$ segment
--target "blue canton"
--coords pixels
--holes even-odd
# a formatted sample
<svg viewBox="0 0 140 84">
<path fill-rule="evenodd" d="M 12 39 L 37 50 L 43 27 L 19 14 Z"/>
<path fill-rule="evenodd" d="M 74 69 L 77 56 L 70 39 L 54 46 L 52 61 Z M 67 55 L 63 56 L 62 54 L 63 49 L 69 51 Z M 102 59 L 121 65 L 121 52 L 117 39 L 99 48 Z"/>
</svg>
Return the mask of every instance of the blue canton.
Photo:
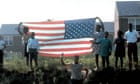
<svg viewBox="0 0 140 84">
<path fill-rule="evenodd" d="M 89 19 L 87 19 L 73 20 L 65 21 L 65 34 L 64 39 L 67 39 L 80 38 L 93 37 L 95 24 L 95 19 L 93 18 Z"/>
</svg>

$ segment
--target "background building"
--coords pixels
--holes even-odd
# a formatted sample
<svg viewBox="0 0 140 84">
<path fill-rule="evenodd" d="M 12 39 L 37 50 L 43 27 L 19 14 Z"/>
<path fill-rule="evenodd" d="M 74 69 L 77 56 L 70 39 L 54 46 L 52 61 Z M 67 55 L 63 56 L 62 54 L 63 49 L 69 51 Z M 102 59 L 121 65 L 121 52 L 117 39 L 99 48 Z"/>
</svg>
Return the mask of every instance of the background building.
<svg viewBox="0 0 140 84">
<path fill-rule="evenodd" d="M 116 2 L 115 17 L 114 25 L 115 27 L 115 38 L 117 36 L 117 32 L 119 29 L 123 31 L 123 32 L 127 31 L 128 27 L 128 23 L 132 23 L 133 24 L 133 28 L 139 32 L 140 34 L 140 1 L 120 1 Z"/>
<path fill-rule="evenodd" d="M 23 50 L 23 45 L 21 40 L 21 36 L 19 34 L 17 30 L 18 26 L 18 24 L 2 24 L 0 30 L 0 35 L 2 36 L 6 43 L 6 52 L 11 52 L 9 51 L 16 52 L 22 52 Z"/>
</svg>

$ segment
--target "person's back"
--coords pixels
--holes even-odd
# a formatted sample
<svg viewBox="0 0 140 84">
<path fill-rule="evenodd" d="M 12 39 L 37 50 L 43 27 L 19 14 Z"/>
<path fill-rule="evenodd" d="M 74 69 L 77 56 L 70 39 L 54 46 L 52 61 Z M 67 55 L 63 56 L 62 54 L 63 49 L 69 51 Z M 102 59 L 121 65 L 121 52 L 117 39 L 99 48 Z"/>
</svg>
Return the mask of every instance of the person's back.
<svg viewBox="0 0 140 84">
<path fill-rule="evenodd" d="M 100 45 L 101 43 L 100 51 L 100 55 L 103 56 L 108 56 L 111 51 L 111 46 L 112 48 L 111 43 L 111 42 L 108 38 L 104 38 L 102 39 Z"/>
<path fill-rule="evenodd" d="M 99 42 L 101 46 L 100 45 L 100 49 L 99 53 L 102 57 L 102 65 L 104 69 L 105 67 L 105 62 L 107 65 L 108 68 L 109 66 L 109 57 L 111 54 L 112 48 L 112 44 L 110 39 L 108 39 L 108 37 L 109 33 L 107 32 L 105 32 L 105 35 L 103 39 Z"/>
<path fill-rule="evenodd" d="M 81 65 L 83 64 L 71 64 L 71 70 L 72 76 L 71 74 L 71 79 L 75 79 L 79 80 L 83 78 L 82 75 L 81 71 L 83 66 Z"/>
<path fill-rule="evenodd" d="M 63 60 L 63 55 L 64 55 L 62 52 L 61 57 L 61 61 L 62 65 L 64 65 L 71 70 L 71 80 L 72 84 L 83 84 L 83 81 L 86 77 L 87 79 L 88 71 L 86 68 L 83 68 L 83 65 L 79 63 L 79 56 L 75 56 L 74 59 L 74 63 L 72 64 L 65 64 Z M 82 71 L 83 70 L 87 71 L 86 72 L 85 76 L 83 78 Z"/>
</svg>

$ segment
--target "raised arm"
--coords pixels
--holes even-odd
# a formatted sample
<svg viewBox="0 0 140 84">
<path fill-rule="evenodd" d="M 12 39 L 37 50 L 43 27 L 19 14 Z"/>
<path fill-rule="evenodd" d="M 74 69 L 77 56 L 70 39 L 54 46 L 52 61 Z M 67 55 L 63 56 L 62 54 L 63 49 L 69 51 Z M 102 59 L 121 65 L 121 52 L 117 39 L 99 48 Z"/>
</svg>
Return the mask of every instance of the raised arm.
<svg viewBox="0 0 140 84">
<path fill-rule="evenodd" d="M 62 65 L 66 65 L 64 62 L 63 58 L 64 54 L 62 52 L 60 59 Z"/>
</svg>

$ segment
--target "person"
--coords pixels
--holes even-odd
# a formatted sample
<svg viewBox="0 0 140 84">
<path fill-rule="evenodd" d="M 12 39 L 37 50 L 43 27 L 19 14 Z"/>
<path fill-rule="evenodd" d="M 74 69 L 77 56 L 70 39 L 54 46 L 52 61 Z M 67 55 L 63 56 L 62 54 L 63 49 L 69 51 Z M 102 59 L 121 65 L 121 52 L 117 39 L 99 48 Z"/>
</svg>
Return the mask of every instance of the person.
<svg viewBox="0 0 140 84">
<path fill-rule="evenodd" d="M 1 35 L 0 38 L 0 68 L 3 68 L 3 62 L 4 50 L 6 48 L 6 44 Z"/>
<path fill-rule="evenodd" d="M 136 68 L 138 64 L 138 51 L 137 44 L 138 40 L 140 37 L 137 31 L 135 30 L 133 30 L 133 26 L 132 23 L 129 23 L 128 26 L 128 31 L 125 32 L 124 38 L 127 40 L 128 52 L 129 66 L 129 70 L 132 70 L 133 66 L 132 65 L 132 57 L 134 62 L 135 68 Z"/>
<path fill-rule="evenodd" d="M 103 30 L 102 32 L 101 30 L 101 26 L 100 25 L 96 25 L 96 33 L 94 35 L 95 42 L 93 42 L 94 46 L 93 47 L 94 52 L 93 53 L 95 56 L 96 67 L 95 70 L 98 70 L 99 68 L 99 54 L 100 44 L 98 43 L 104 36 Z"/>
<path fill-rule="evenodd" d="M 83 84 L 83 80 L 87 78 L 88 73 L 88 69 L 87 68 L 83 68 L 83 66 L 80 62 L 79 64 L 79 56 L 76 55 L 74 58 L 74 63 L 72 64 L 65 64 L 63 58 L 64 54 L 62 52 L 61 57 L 61 64 L 65 66 L 66 66 L 66 67 L 71 69 L 71 80 L 72 84 Z M 85 77 L 82 76 L 82 72 L 80 71 L 85 70 L 86 72 Z"/>
<path fill-rule="evenodd" d="M 22 40 L 24 47 L 24 55 L 26 58 L 26 65 L 29 66 L 29 53 L 27 51 L 27 47 L 29 36 L 28 34 L 23 34 L 22 36 Z"/>
<path fill-rule="evenodd" d="M 30 57 L 30 65 L 32 69 L 32 62 L 34 58 L 35 65 L 38 66 L 38 62 L 37 57 L 38 59 L 37 55 L 38 57 L 39 45 L 38 41 L 35 37 L 35 33 L 33 32 L 32 31 L 31 36 L 28 41 L 27 48 L 27 52 L 29 53 Z"/>
<path fill-rule="evenodd" d="M 123 59 L 125 56 L 125 47 L 126 41 L 123 37 L 123 32 L 119 30 L 117 33 L 119 33 L 117 35 L 119 36 L 115 39 L 114 43 L 115 47 L 115 67 L 117 70 L 118 66 L 118 59 L 120 59 L 121 70 L 123 67 Z"/>
<path fill-rule="evenodd" d="M 106 63 L 108 68 L 109 66 L 109 56 L 111 55 L 112 47 L 112 43 L 110 39 L 108 39 L 108 37 L 109 33 L 107 32 L 104 33 L 104 38 L 103 38 L 99 41 L 100 45 L 100 48 L 99 53 L 102 57 L 102 65 L 104 69 L 106 65 L 105 65 Z"/>
</svg>

